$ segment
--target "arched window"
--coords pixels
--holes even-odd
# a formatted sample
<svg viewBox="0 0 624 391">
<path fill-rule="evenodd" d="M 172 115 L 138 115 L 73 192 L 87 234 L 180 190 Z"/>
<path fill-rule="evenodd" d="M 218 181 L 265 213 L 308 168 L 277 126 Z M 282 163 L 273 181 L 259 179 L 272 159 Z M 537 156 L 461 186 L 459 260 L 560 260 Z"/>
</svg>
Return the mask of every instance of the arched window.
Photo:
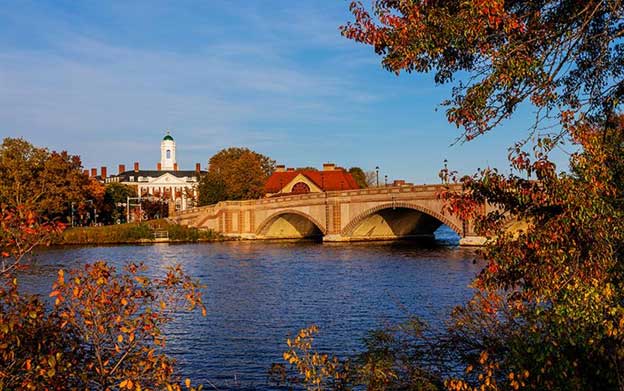
<svg viewBox="0 0 624 391">
<path fill-rule="evenodd" d="M 171 157 L 171 152 L 170 150 L 166 150 L 166 159 L 170 159 Z"/>
<path fill-rule="evenodd" d="M 292 193 L 299 194 L 303 194 L 308 193 L 310 192 L 310 188 L 306 183 L 302 182 L 299 182 L 295 184 L 292 189 Z"/>
</svg>

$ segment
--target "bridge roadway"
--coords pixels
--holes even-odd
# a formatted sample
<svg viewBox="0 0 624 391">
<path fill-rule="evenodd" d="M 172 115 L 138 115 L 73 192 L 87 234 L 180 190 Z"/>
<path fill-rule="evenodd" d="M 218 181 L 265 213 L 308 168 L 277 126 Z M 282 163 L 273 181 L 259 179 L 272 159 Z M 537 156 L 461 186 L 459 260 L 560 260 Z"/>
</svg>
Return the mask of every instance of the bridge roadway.
<svg viewBox="0 0 624 391">
<path fill-rule="evenodd" d="M 305 194 L 240 201 L 225 201 L 209 206 L 194 208 L 169 216 L 179 224 L 216 231 L 226 236 L 247 239 L 299 239 L 316 237 L 328 242 L 389 240 L 412 238 L 431 238 L 438 227 L 445 224 L 459 235 L 461 245 L 481 245 L 485 240 L 475 235 L 472 223 L 443 212 L 444 201 L 439 199 L 438 195 L 444 185 L 419 185 L 415 186 L 381 187 L 355 190 Z M 460 185 L 451 185 L 451 190 L 461 190 Z"/>
</svg>

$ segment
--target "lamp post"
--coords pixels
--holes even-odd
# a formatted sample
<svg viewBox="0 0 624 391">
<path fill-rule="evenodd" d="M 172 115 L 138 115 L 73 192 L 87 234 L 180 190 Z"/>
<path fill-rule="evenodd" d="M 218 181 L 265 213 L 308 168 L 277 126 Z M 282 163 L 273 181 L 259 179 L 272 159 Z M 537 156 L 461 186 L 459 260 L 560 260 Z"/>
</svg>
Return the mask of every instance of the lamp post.
<svg viewBox="0 0 624 391">
<path fill-rule="evenodd" d="M 444 171 L 443 183 L 446 184 L 447 184 L 449 179 L 448 176 L 448 169 L 447 165 L 448 161 L 445 157 L 444 162 L 444 168 L 443 173 Z"/>
<path fill-rule="evenodd" d="M 377 166 L 375 167 L 376 173 L 376 187 L 379 187 L 379 166 Z"/>
<path fill-rule="evenodd" d="M 384 175 L 384 186 L 387 187 L 387 183 L 388 175 Z"/>
</svg>

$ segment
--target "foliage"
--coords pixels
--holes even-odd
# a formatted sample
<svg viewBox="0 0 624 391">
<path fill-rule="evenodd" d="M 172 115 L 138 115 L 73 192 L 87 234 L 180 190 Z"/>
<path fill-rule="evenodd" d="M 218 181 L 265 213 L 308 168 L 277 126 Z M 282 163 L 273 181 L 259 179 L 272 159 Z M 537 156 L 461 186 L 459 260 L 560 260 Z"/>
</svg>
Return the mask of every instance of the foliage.
<svg viewBox="0 0 624 391">
<path fill-rule="evenodd" d="M 201 230 L 194 227 L 189 227 L 181 225 L 175 224 L 170 224 L 166 227 L 170 241 L 190 241 L 192 242 L 209 240 L 207 241 L 223 239 L 217 232 L 210 230 Z"/>
<path fill-rule="evenodd" d="M 624 118 L 616 115 L 624 89 L 622 85 L 622 3 L 609 1 L 471 1 L 459 2 L 403 0 L 379 0 L 374 3 L 375 20 L 360 2 L 351 3 L 355 21 L 341 28 L 345 36 L 373 46 L 389 71 L 435 72 L 436 83 L 451 82 L 456 75 L 465 78 L 455 87 L 447 114 L 449 121 L 463 127 L 466 141 L 491 129 L 513 114 L 522 102 L 529 102 L 537 109 L 533 132 L 559 121 L 555 136 L 541 135 L 534 140 L 533 156 L 524 150 L 527 141 L 518 143 L 510 152 L 513 174 L 504 175 L 492 168 L 460 179 L 464 186 L 462 193 L 442 192 L 441 197 L 448 199 L 448 212 L 476 223 L 477 232 L 491 239 L 481 253 L 488 263 L 473 283 L 475 295 L 469 302 L 454 311 L 446 334 L 429 341 L 426 335 L 416 336 L 407 347 L 430 342 L 446 364 L 414 356 L 408 360 L 412 366 L 441 375 L 448 390 L 620 390 L 624 388 L 624 259 Z M 567 136 L 579 150 L 570 159 L 571 173 L 558 173 L 547 154 Z M 440 174 L 444 182 L 452 181 L 456 173 L 446 169 Z M 377 368 L 391 368 L 383 357 L 372 360 Z M 495 209 L 483 217 L 483 205 L 487 201 Z M 412 381 L 404 388 L 417 387 Z"/>
<path fill-rule="evenodd" d="M 365 188 L 369 187 L 368 179 L 366 173 L 359 167 L 351 167 L 348 171 L 353 177 L 356 182 L 360 187 L 361 188 Z"/>
<path fill-rule="evenodd" d="M 61 318 L 47 312 L 44 303 L 37 297 L 19 293 L 17 279 L 12 279 L 3 274 L 0 279 L 0 390 L 62 390 L 74 388 L 78 385 L 72 378 L 71 370 L 81 370 L 80 356 L 85 353 L 77 338 L 69 332 L 61 332 Z"/>
<path fill-rule="evenodd" d="M 543 150 L 550 150 L 552 140 L 542 139 L 536 145 L 532 156 L 521 150 L 511 157 L 515 173 L 504 175 L 494 170 L 484 170 L 472 176 L 460 178 L 465 188 L 461 193 L 444 192 L 440 195 L 449 201 L 448 210 L 476 223 L 478 233 L 490 238 L 490 243 L 481 250 L 481 255 L 488 263 L 472 284 L 476 291 L 468 303 L 455 309 L 444 334 L 411 333 L 393 336 L 384 330 L 379 335 L 381 343 L 369 344 L 363 355 L 370 360 L 355 360 L 348 363 L 352 374 L 372 367 L 373 381 L 361 381 L 367 377 L 348 376 L 348 387 L 337 387 L 330 381 L 343 366 L 309 351 L 309 335 L 304 333 L 294 346 L 303 353 L 293 354 L 291 344 L 285 357 L 303 377 L 302 381 L 324 389 L 345 389 L 360 384 L 369 389 L 424 389 L 419 379 L 431 379 L 432 386 L 442 387 L 434 380 L 443 379 L 446 390 L 622 390 L 624 384 L 624 194 L 624 116 L 612 118 L 603 125 L 585 121 L 567 129 L 580 150 L 571 156 L 571 173 L 558 173 Z M 486 215 L 480 214 L 485 200 L 496 208 Z M 385 348 L 397 342 L 400 348 L 390 355 Z M 410 377 L 411 371 L 397 371 L 408 366 L 416 370 L 417 376 Z M 520 229 L 509 230 L 518 221 L 523 222 Z"/>
<path fill-rule="evenodd" d="M 182 272 L 179 266 L 169 267 L 164 278 L 150 278 L 145 275 L 146 269 L 142 265 L 130 264 L 121 272 L 103 262 L 98 262 L 67 274 L 61 270 L 49 296 L 54 299 L 54 307 L 46 306 L 39 297 L 20 293 L 14 272 L 36 244 L 47 242 L 58 226 L 38 223 L 38 216 L 32 211 L 19 213 L 3 208 L 3 231 L 11 231 L 13 235 L 2 236 L 0 247 L 3 259 L 11 257 L 13 267 L 4 269 L 0 275 L 0 390 L 55 390 L 78 389 L 107 390 L 146 390 L 153 389 L 182 390 L 182 379 L 175 369 L 175 361 L 164 353 L 165 339 L 162 333 L 162 327 L 171 321 L 171 314 L 182 309 L 189 311 L 199 309 L 205 315 L 200 285 Z M 192 386 L 189 378 L 184 383 L 185 390 L 201 390 Z M 22 237 L 16 238 L 14 232 L 22 232 Z"/>
<path fill-rule="evenodd" d="M 168 213 L 169 203 L 165 200 L 158 198 L 154 198 L 150 199 L 146 198 L 141 200 L 141 209 L 143 212 L 143 217 L 148 220 L 159 219 L 168 217 Z"/>
<path fill-rule="evenodd" d="M 12 272 L 18 267 L 24 256 L 31 252 L 35 247 L 49 244 L 53 235 L 58 234 L 64 229 L 64 224 L 47 220 L 38 216 L 33 212 L 22 206 L 16 208 L 5 206 L 0 206 L 0 276 Z"/>
<path fill-rule="evenodd" d="M 125 221 L 126 215 L 125 207 L 119 205 L 127 203 L 127 197 L 136 197 L 136 188 L 116 182 L 106 183 L 103 204 L 99 209 L 101 210 L 101 221 L 106 223 L 113 224 L 119 221 Z"/>
<path fill-rule="evenodd" d="M 117 274 L 115 269 L 102 261 L 91 265 L 86 265 L 84 270 L 72 272 L 65 280 L 65 273 L 61 269 L 50 296 L 55 298 L 55 311 L 63 322 L 61 326 L 70 329 L 87 348 L 88 354 L 82 358 L 83 371 L 78 374 L 82 384 L 101 389 L 117 386 L 122 389 L 163 389 L 173 386 L 179 388 L 180 379 L 175 373 L 173 360 L 161 351 L 166 341 L 161 331 L 164 324 L 170 322 L 171 311 L 183 306 L 189 311 L 199 307 L 205 315 L 198 284 L 183 273 L 179 267 L 171 267 L 164 278 L 152 280 L 141 273 L 146 271 L 141 265 L 129 264 L 122 274 Z"/>
<path fill-rule="evenodd" d="M 40 181 L 42 171 L 48 156 L 48 152 L 44 149 L 34 147 L 33 145 L 22 139 L 5 138 L 0 148 L 0 201 L 11 206 L 16 207 L 19 205 L 31 204 L 43 196 L 45 192 L 45 186 L 38 185 L 32 186 Z"/>
<path fill-rule="evenodd" d="M 66 214 L 69 210 L 71 201 L 82 203 L 86 200 L 85 194 L 89 185 L 88 177 L 83 174 L 80 158 L 63 151 L 59 153 L 36 147 L 22 139 L 5 138 L 0 146 L 0 201 L 12 207 L 22 206 L 50 217 L 54 217 Z"/>
<path fill-rule="evenodd" d="M 276 381 L 294 384 L 302 384 L 309 390 L 352 390 L 364 387 L 368 390 L 410 390 L 433 391 L 441 389 L 443 385 L 438 375 L 420 366 L 422 362 L 435 360 L 436 353 L 428 344 L 414 343 L 414 339 L 423 340 L 423 324 L 414 318 L 393 328 L 371 332 L 365 340 L 366 349 L 363 353 L 353 358 L 342 359 L 317 352 L 313 348 L 314 335 L 319 331 L 317 326 L 311 326 L 300 331 L 295 338 L 287 340 L 288 349 L 282 357 L 288 362 L 294 375 L 288 376 L 285 368 L 274 366 L 272 373 Z"/>
<path fill-rule="evenodd" d="M 498 210 L 479 219 L 479 230 L 495 240 L 482 251 L 489 262 L 474 283 L 477 293 L 468 305 L 456 310 L 451 331 L 457 348 L 476 374 L 454 382 L 452 389 L 468 389 L 481 386 L 489 377 L 492 389 L 524 388 L 546 390 L 570 389 L 597 390 L 623 389 L 624 381 L 621 376 L 624 365 L 624 272 L 623 266 L 624 244 L 624 160 L 624 117 L 614 117 L 604 125 L 586 122 L 567 129 L 582 151 L 571 156 L 571 174 L 558 174 L 538 146 L 532 163 L 527 153 L 520 151 L 512 160 L 515 167 L 523 176 L 512 175 L 506 176 L 490 171 L 462 180 L 472 194 L 473 205 L 453 196 L 452 203 L 457 209 L 471 214 L 475 204 L 486 198 L 498 206 Z M 527 222 L 526 228 L 518 232 L 509 232 L 505 229 L 510 218 Z M 542 140 L 543 148 L 548 148 L 551 140 Z M 537 180 L 525 179 L 532 174 Z"/>
<path fill-rule="evenodd" d="M 38 297 L 19 294 L 16 279 L 4 276 L 0 288 L 0 343 L 0 389 L 48 390 L 87 389 L 107 390 L 114 389 L 140 390 L 157 389 L 181 390 L 181 379 L 175 370 L 174 361 L 163 352 L 165 341 L 161 329 L 170 319 L 170 311 L 181 306 L 189 310 L 198 308 L 205 313 L 198 284 L 182 273 L 179 267 L 171 267 L 164 278 L 152 280 L 141 273 L 145 271 L 142 266 L 130 264 L 122 274 L 103 262 L 87 265 L 84 270 L 71 272 L 66 280 L 64 270 L 59 271 L 57 280 L 50 295 L 56 302 L 50 311 Z M 190 381 L 186 380 L 186 389 L 191 389 Z"/>
<path fill-rule="evenodd" d="M 383 67 L 394 72 L 435 72 L 435 83 L 449 83 L 459 76 L 460 82 L 456 83 L 447 113 L 449 121 L 464 128 L 464 137 L 468 140 L 493 128 L 516 111 L 522 102 L 529 102 L 538 109 L 534 128 L 551 125 L 550 118 L 562 120 L 579 113 L 581 117 L 605 118 L 620 105 L 624 92 L 622 76 L 624 53 L 622 42 L 624 5 L 618 1 L 589 0 L 580 2 L 558 0 L 522 1 L 462 1 L 378 0 L 374 2 L 373 15 L 357 0 L 350 5 L 355 19 L 341 28 L 344 36 L 374 47 L 375 52 L 383 57 Z"/>
<path fill-rule="evenodd" d="M 228 199 L 228 195 L 225 182 L 222 178 L 220 174 L 209 172 L 201 177 L 198 187 L 199 195 L 199 205 L 202 206 L 215 204 Z"/>
<path fill-rule="evenodd" d="M 154 239 L 154 229 L 167 230 L 170 241 L 186 241 L 193 242 L 205 240 L 217 240 L 221 237 L 213 231 L 209 230 L 199 230 L 193 227 L 188 227 L 166 223 L 161 220 L 148 222 L 137 223 L 119 224 L 107 226 L 89 227 L 80 227 L 67 229 L 54 240 L 55 244 L 109 244 L 132 243 L 148 242 Z"/>
<path fill-rule="evenodd" d="M 245 148 L 227 148 L 214 155 L 209 161 L 209 173 L 202 178 L 199 188 L 200 194 L 199 199 L 200 205 L 212 204 L 224 200 L 236 200 L 261 198 L 264 194 L 263 190 L 266 179 L 274 172 L 275 161 L 263 155 Z"/>
<path fill-rule="evenodd" d="M 263 175 L 267 177 L 271 175 L 274 171 L 275 161 L 265 156 L 247 148 L 236 147 L 232 147 L 221 150 L 209 159 L 209 171 L 212 172 L 226 174 L 235 171 L 239 160 L 243 159 L 243 161 L 251 160 L 255 165 L 256 163 Z"/>
</svg>

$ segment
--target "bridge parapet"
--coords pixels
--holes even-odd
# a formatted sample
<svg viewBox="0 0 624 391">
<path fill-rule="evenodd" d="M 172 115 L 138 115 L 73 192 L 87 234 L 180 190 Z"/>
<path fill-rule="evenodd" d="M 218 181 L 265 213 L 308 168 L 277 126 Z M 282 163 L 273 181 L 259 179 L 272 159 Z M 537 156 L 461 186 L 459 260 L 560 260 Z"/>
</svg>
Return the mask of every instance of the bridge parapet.
<svg viewBox="0 0 624 391">
<path fill-rule="evenodd" d="M 224 201 L 213 205 L 194 208 L 176 214 L 172 218 L 180 223 L 201 228 L 209 228 L 228 236 L 252 239 L 279 238 L 298 238 L 313 235 L 323 236 L 325 240 L 343 241 L 362 240 L 381 240 L 402 238 L 414 236 L 432 236 L 433 230 L 442 224 L 446 224 L 458 233 L 464 242 L 480 243 L 481 239 L 474 236 L 472 224 L 444 213 L 444 201 L 439 199 L 439 194 L 442 189 L 461 190 L 461 185 L 408 185 L 319 193 L 300 194 L 241 201 Z"/>
</svg>

